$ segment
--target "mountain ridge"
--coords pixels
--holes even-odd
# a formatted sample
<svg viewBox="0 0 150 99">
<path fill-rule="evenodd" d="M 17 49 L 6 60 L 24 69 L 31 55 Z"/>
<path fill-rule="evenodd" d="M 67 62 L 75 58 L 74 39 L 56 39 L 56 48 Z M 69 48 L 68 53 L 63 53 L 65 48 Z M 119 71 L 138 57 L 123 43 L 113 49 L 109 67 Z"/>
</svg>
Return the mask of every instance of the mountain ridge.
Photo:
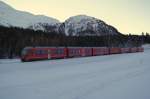
<svg viewBox="0 0 150 99">
<path fill-rule="evenodd" d="M 53 31 L 57 33 L 63 33 L 67 35 L 74 36 L 95 36 L 112 35 L 118 35 L 119 33 L 117 29 L 105 23 L 104 21 L 100 20 L 100 19 L 85 15 L 81 15 L 73 16 L 67 19 L 63 22 L 62 23 L 58 20 L 54 18 L 49 17 L 44 15 L 35 15 L 31 13 L 17 10 L 5 3 L 1 1 L 0 2 L 0 25 L 6 26 L 8 27 L 12 26 L 16 27 L 27 28 L 35 30 L 40 30 L 48 32 L 53 32 Z"/>
</svg>

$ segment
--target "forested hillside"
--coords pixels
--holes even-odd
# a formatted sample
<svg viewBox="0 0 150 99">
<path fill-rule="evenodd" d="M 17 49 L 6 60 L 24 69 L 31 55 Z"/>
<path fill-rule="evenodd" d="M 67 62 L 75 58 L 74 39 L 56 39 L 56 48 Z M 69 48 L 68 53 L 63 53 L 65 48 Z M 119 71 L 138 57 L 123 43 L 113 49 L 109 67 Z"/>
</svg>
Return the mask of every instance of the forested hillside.
<svg viewBox="0 0 150 99">
<path fill-rule="evenodd" d="M 66 46 L 64 47 L 71 46 L 82 46 L 82 47 L 86 46 L 90 47 L 93 46 L 97 46 L 102 47 L 100 46 L 116 47 L 120 46 L 121 47 L 139 46 L 143 43 L 150 43 L 150 37 L 148 33 L 145 35 L 143 34 L 142 36 L 134 35 L 121 35 L 123 34 L 117 35 L 98 36 L 66 36 L 65 34 L 52 32 L 34 31 L 34 30 L 18 28 L 14 27 L 6 27 L 0 26 L 0 58 L 8 58 L 19 57 L 21 53 L 21 51 L 24 47 L 31 46 L 35 47 L 38 46 Z"/>
</svg>

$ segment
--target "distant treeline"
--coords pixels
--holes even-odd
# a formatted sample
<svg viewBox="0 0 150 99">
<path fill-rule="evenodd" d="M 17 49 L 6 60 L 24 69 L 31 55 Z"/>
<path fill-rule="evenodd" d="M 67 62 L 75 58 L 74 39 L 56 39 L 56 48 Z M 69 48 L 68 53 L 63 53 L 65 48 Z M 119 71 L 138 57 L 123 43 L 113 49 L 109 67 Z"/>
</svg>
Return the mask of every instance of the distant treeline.
<svg viewBox="0 0 150 99">
<path fill-rule="evenodd" d="M 31 46 L 35 47 L 38 46 L 56 46 L 54 47 L 62 46 L 66 47 L 68 46 L 72 46 L 91 47 L 93 46 L 98 47 L 106 46 L 111 47 L 122 47 L 139 46 L 144 43 L 150 43 L 150 37 L 148 33 L 145 35 L 121 35 L 123 34 L 117 35 L 98 36 L 79 36 L 81 37 L 73 36 L 67 36 L 64 34 L 60 34 L 53 32 L 34 31 L 34 30 L 18 28 L 14 27 L 6 27 L 0 26 L 0 58 L 9 58 L 18 57 L 21 55 L 21 51 L 24 47 Z"/>
</svg>

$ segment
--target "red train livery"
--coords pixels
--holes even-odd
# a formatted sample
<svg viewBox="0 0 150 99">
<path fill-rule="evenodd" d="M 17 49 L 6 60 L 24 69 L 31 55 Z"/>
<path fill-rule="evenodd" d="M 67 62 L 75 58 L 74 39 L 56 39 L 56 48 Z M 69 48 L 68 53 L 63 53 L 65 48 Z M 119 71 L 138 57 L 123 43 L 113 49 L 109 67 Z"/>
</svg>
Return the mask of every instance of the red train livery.
<svg viewBox="0 0 150 99">
<path fill-rule="evenodd" d="M 24 48 L 22 52 L 21 59 L 23 62 L 28 61 L 38 60 L 49 59 L 60 59 L 64 58 L 81 57 L 91 56 L 106 55 L 115 54 L 128 53 L 143 52 L 144 50 L 144 48 L 140 47 L 127 48 L 111 47 L 113 48 L 103 47 L 27 47 L 25 48 Z"/>
<path fill-rule="evenodd" d="M 102 55 L 108 55 L 109 53 L 109 48 L 105 47 L 94 47 L 93 49 L 92 47 L 93 55 L 93 56 Z"/>
<path fill-rule="evenodd" d="M 113 47 L 108 49 L 111 51 L 108 53 L 113 54 L 120 54 L 121 52 L 121 48 Z"/>
<path fill-rule="evenodd" d="M 130 48 L 121 48 L 121 53 L 130 53 Z"/>
<path fill-rule="evenodd" d="M 63 47 L 58 47 L 60 48 L 56 47 L 27 47 L 23 49 L 21 58 L 23 62 L 24 61 L 30 61 L 34 60 L 49 59 L 53 59 L 62 58 L 66 58 L 67 56 L 67 49 Z"/>
</svg>

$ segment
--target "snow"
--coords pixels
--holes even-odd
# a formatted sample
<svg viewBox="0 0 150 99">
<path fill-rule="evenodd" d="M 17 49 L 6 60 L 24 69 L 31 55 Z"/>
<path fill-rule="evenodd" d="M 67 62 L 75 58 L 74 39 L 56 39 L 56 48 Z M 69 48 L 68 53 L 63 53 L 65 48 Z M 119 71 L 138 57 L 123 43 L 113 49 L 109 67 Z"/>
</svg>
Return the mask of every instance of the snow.
<svg viewBox="0 0 150 99">
<path fill-rule="evenodd" d="M 150 97 L 150 64 L 149 60 L 150 58 L 150 49 L 146 49 L 144 53 L 139 53 L 119 54 L 115 55 L 99 56 L 80 58 L 65 59 L 55 60 L 50 60 L 31 62 L 23 63 L 16 59 L 14 60 L 0 60 L 0 99 L 149 99 Z"/>
<path fill-rule="evenodd" d="M 0 2 L 0 24 L 6 26 L 15 26 L 17 27 L 28 28 L 28 27 L 33 25 L 33 26 L 39 23 L 48 23 L 49 25 L 53 25 L 59 23 L 59 21 L 53 18 L 48 17 L 43 15 L 36 15 L 23 11 L 16 10 L 10 6 L 1 1 Z"/>
</svg>

